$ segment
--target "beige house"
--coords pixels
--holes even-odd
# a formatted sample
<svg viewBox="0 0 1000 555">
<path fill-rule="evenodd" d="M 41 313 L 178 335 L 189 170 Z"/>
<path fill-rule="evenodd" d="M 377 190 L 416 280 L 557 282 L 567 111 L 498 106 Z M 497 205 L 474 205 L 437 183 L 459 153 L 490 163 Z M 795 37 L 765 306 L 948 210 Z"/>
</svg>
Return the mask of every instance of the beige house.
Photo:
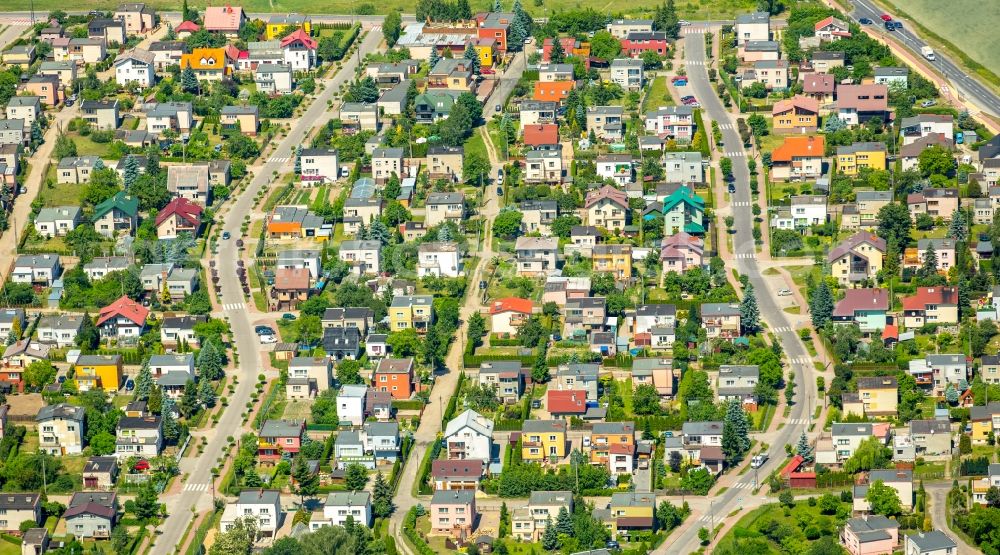
<svg viewBox="0 0 1000 555">
<path fill-rule="evenodd" d="M 541 149 L 532 150 L 526 153 L 524 176 L 526 183 L 561 183 L 564 171 L 561 149 L 557 148 L 545 148 Z"/>
<path fill-rule="evenodd" d="M 57 183 L 63 184 L 67 183 L 76 184 L 88 183 L 95 166 L 100 159 L 98 156 L 78 156 L 76 157 L 68 157 L 61 159 L 56 168 L 57 179 Z"/>
<path fill-rule="evenodd" d="M 224 106 L 221 111 L 220 116 L 220 123 L 224 129 L 237 130 L 243 134 L 251 136 L 257 135 L 260 125 L 259 111 L 257 106 L 251 105 L 249 106 Z"/>
<path fill-rule="evenodd" d="M 71 61 L 86 64 L 95 64 L 103 61 L 106 56 L 106 50 L 105 41 L 101 39 L 91 38 L 62 38 L 53 40 L 53 59 L 56 61 Z"/>
<path fill-rule="evenodd" d="M 36 418 L 39 440 L 38 451 L 57 456 L 81 454 L 83 447 L 84 415 L 84 408 L 65 404 L 43 406 L 38 412 Z"/>
<path fill-rule="evenodd" d="M 843 241 L 831 250 L 828 256 L 828 262 L 831 267 L 831 274 L 843 286 L 856 286 L 867 280 L 874 280 L 878 272 L 882 269 L 884 256 L 887 248 L 885 240 L 871 233 L 865 232 L 858 232 Z"/>
<path fill-rule="evenodd" d="M 345 132 L 354 132 L 367 130 L 372 131 L 378 131 L 380 123 L 377 104 L 371 103 L 346 102 L 341 106 L 340 113 L 340 119 L 344 126 Z"/>
<path fill-rule="evenodd" d="M 427 158 L 427 167 L 430 179 L 435 180 L 440 179 L 444 179 L 450 182 L 461 182 L 463 174 L 464 147 L 435 146 L 428 149 Z"/>
<path fill-rule="evenodd" d="M 470 537 L 474 529 L 477 517 L 476 506 L 476 492 L 469 490 L 439 490 L 434 493 L 430 503 L 431 523 L 431 534 L 449 536 L 456 539 L 464 539 Z"/>
<path fill-rule="evenodd" d="M 124 3 L 119 5 L 114 14 L 114 18 L 124 22 L 126 30 L 129 34 L 134 34 L 141 33 L 152 30 L 157 25 L 157 19 L 155 10 L 143 3 Z"/>
<path fill-rule="evenodd" d="M 13 96 L 8 102 L 6 108 L 6 115 L 7 119 L 16 119 L 24 121 L 25 127 L 30 128 L 42 112 L 41 97 L 37 96 Z"/>
<path fill-rule="evenodd" d="M 404 158 L 404 148 L 375 148 L 371 156 L 372 177 L 379 183 L 386 183 L 391 177 L 394 174 L 401 178 L 403 176 Z"/>
<path fill-rule="evenodd" d="M 543 200 L 530 200 L 522 202 L 519 206 L 519 209 L 522 214 L 522 231 L 526 233 L 539 233 L 544 236 L 551 235 L 551 224 L 559 216 L 558 205 L 557 201 Z"/>
<path fill-rule="evenodd" d="M 706 331 L 708 339 L 733 339 L 741 336 L 741 315 L 739 305 L 724 303 L 703 303 L 700 308 L 701 312 L 702 326 Z"/>
<path fill-rule="evenodd" d="M 528 277 L 545 276 L 557 271 L 558 251 L 558 240 L 554 238 L 531 237 L 521 236 L 515 241 L 515 251 L 517 259 L 517 275 Z"/>
<path fill-rule="evenodd" d="M 425 205 L 425 226 L 432 227 L 448 220 L 459 226 L 465 215 L 464 206 L 465 198 L 463 193 L 455 192 L 444 193 L 442 192 L 437 192 L 428 194 Z"/>
<path fill-rule="evenodd" d="M 344 229 L 345 234 L 353 235 L 357 233 L 362 225 L 369 226 L 373 220 L 378 218 L 381 214 L 382 208 L 382 199 L 378 198 L 369 198 L 365 199 L 353 198 L 349 198 L 344 201 L 343 213 Z"/>
<path fill-rule="evenodd" d="M 119 123 L 119 104 L 117 99 L 110 101 L 82 101 L 80 105 L 80 109 L 83 119 L 96 128 L 102 130 L 113 130 L 117 128 Z"/>
<path fill-rule="evenodd" d="M 42 516 L 40 494 L 29 492 L 12 492 L 0 495 L 0 531 L 9 532 L 17 532 L 23 522 L 34 522 L 36 526 L 40 524 Z"/>
<path fill-rule="evenodd" d="M 600 228 L 611 230 L 622 230 L 628 222 L 629 206 L 626 193 L 610 186 L 606 185 L 599 189 L 589 192 L 586 197 L 584 209 L 586 210 L 588 224 Z"/>
<path fill-rule="evenodd" d="M 43 61 L 39 68 L 38 75 L 47 76 L 53 76 L 57 77 L 59 87 L 65 89 L 70 87 L 77 77 L 77 64 L 67 61 Z"/>
<path fill-rule="evenodd" d="M 573 496 L 571 491 L 533 491 L 530 496 L 528 505 L 522 509 L 515 510 L 512 514 L 511 521 L 511 532 L 514 538 L 529 542 L 535 542 L 539 541 L 549 522 L 555 523 L 561 509 L 566 508 L 567 512 L 573 513 Z"/>
</svg>

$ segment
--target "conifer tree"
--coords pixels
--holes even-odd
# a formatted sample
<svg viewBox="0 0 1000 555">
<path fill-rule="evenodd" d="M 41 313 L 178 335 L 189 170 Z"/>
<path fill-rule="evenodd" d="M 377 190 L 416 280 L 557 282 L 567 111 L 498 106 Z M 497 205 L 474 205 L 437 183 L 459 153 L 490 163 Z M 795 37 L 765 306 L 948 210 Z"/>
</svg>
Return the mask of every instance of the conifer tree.
<svg viewBox="0 0 1000 555">
<path fill-rule="evenodd" d="M 393 495 L 391 486 L 386 480 L 382 472 L 378 471 L 373 488 L 373 503 L 372 507 L 373 513 L 376 517 L 385 518 L 389 517 L 395 511 L 395 506 L 392 499 Z"/>
<path fill-rule="evenodd" d="M 481 69 L 481 63 L 478 51 L 476 49 L 470 41 L 466 46 L 466 48 L 463 57 L 470 62 L 471 70 L 473 74 L 479 74 Z"/>
<path fill-rule="evenodd" d="M 567 506 L 561 506 L 555 523 L 555 527 L 557 534 L 562 535 L 572 536 L 574 532 L 572 519 L 566 507 Z"/>
<path fill-rule="evenodd" d="M 745 295 L 740 307 L 741 324 L 745 333 L 750 334 L 757 333 L 760 329 L 760 314 L 752 284 L 748 284 L 745 290 Z"/>
<path fill-rule="evenodd" d="M 562 63 L 565 61 L 565 57 L 566 53 L 558 36 L 552 39 L 553 43 L 550 51 L 549 60 L 552 63 Z"/>
<path fill-rule="evenodd" d="M 825 280 L 821 280 L 819 285 L 813 294 L 810 300 L 810 313 L 813 326 L 818 329 L 823 327 L 831 320 L 834 307 L 834 303 L 832 293 L 828 285 Z"/>
<path fill-rule="evenodd" d="M 148 360 L 142 364 L 142 366 L 135 379 L 135 387 L 134 398 L 137 400 L 144 400 L 148 399 L 154 386 Z"/>
<path fill-rule="evenodd" d="M 968 224 L 965 212 L 959 208 L 956 208 L 953 213 L 948 233 L 948 236 L 958 242 L 965 242 L 968 238 Z"/>
<path fill-rule="evenodd" d="M 134 185 L 139 175 L 139 163 L 135 156 L 129 155 L 126 159 L 124 168 L 123 177 L 124 190 L 128 193 Z"/>
<path fill-rule="evenodd" d="M 800 436 L 796 449 L 796 454 L 803 457 L 805 462 L 810 463 L 814 461 L 813 451 L 808 441 L 808 439 L 804 431 L 803 431 Z"/>
<path fill-rule="evenodd" d="M 177 440 L 180 432 L 178 424 L 175 417 L 176 407 L 173 399 L 168 396 L 163 397 L 161 414 L 164 439 L 169 442 L 173 442 Z"/>
<path fill-rule="evenodd" d="M 209 381 L 203 379 L 199 381 L 198 392 L 198 399 L 200 404 L 207 408 L 211 408 L 215 406 L 216 402 L 216 394 Z"/>
<path fill-rule="evenodd" d="M 305 497 L 309 497 L 313 496 L 318 492 L 319 484 L 319 477 L 315 473 L 311 471 L 303 454 L 300 452 L 295 459 L 291 471 L 291 475 L 295 482 L 296 493 L 300 494 L 300 499 L 303 505 Z"/>
<path fill-rule="evenodd" d="M 542 546 L 545 550 L 552 551 L 558 549 L 558 534 L 552 522 L 551 517 L 547 517 L 547 522 L 546 527 L 542 536 Z"/>
</svg>

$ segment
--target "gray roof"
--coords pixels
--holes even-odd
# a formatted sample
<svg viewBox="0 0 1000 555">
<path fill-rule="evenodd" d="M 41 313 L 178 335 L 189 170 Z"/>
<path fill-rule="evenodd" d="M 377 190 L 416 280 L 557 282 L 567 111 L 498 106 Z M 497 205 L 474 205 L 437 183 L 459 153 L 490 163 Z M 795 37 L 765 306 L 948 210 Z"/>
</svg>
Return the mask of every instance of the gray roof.
<svg viewBox="0 0 1000 555">
<path fill-rule="evenodd" d="M 12 107 L 39 106 L 40 104 L 41 97 L 37 96 L 14 96 L 9 99 L 7 106 Z"/>
<path fill-rule="evenodd" d="M 389 436 L 394 437 L 399 437 L 399 424 L 396 422 L 366 422 L 364 425 L 364 430 L 367 435 L 385 437 Z"/>
<path fill-rule="evenodd" d="M 908 76 L 909 69 L 905 67 L 876 67 L 874 70 L 874 77 L 904 77 Z"/>
<path fill-rule="evenodd" d="M 909 423 L 909 429 L 911 434 L 946 434 L 950 435 L 951 431 L 951 425 L 949 421 L 932 419 L 928 420 L 911 420 Z"/>
<path fill-rule="evenodd" d="M 851 154 L 859 152 L 866 152 L 877 151 L 884 152 L 886 151 L 886 147 L 885 143 L 879 142 L 857 142 L 850 145 L 840 146 L 837 147 L 837 155 L 846 154 Z"/>
<path fill-rule="evenodd" d="M 739 305 L 727 303 L 703 303 L 701 306 L 701 314 L 703 317 L 708 316 L 737 316 L 741 314 Z"/>
<path fill-rule="evenodd" d="M 239 504 L 262 504 L 275 505 L 280 504 L 280 492 L 277 490 L 266 490 L 250 489 L 240 492 L 237 502 Z"/>
<path fill-rule="evenodd" d="M 873 426 L 871 423 L 833 423 L 831 429 L 831 434 L 834 436 L 872 436 Z"/>
<path fill-rule="evenodd" d="M 672 304 L 645 304 L 636 308 L 636 316 L 676 316 L 676 305 Z"/>
<path fill-rule="evenodd" d="M 431 501 L 432 504 L 470 504 L 474 502 L 475 498 L 475 492 L 471 490 L 436 490 Z"/>
<path fill-rule="evenodd" d="M 349 445 L 354 446 L 361 444 L 360 435 L 358 431 L 354 430 L 347 430 L 338 433 L 335 441 L 336 445 L 345 446 Z"/>
<path fill-rule="evenodd" d="M 186 385 L 188 381 L 193 381 L 192 375 L 185 371 L 181 371 L 176 370 L 172 371 L 169 371 L 155 379 L 156 383 L 162 387 L 182 387 Z"/>
<path fill-rule="evenodd" d="M 356 506 L 366 506 L 370 504 L 371 500 L 371 493 L 366 491 L 349 492 L 343 491 L 329 493 L 324 506 L 331 507 Z"/>
<path fill-rule="evenodd" d="M 97 257 L 84 265 L 84 270 L 90 270 L 103 269 L 107 271 L 118 271 L 127 269 L 130 265 L 128 258 L 120 256 L 112 256 L 108 257 Z"/>
<path fill-rule="evenodd" d="M 0 494 L 0 509 L 11 510 L 21 510 L 32 509 L 40 502 L 40 494 L 32 492 L 13 492 Z"/>
<path fill-rule="evenodd" d="M 656 498 L 655 494 L 651 493 L 629 492 L 619 492 L 612 494 L 610 504 L 612 507 L 630 506 L 640 507 L 647 506 L 655 506 Z"/>
<path fill-rule="evenodd" d="M 63 403 L 56 405 L 50 405 L 40 408 L 36 416 L 36 422 L 41 422 L 58 418 L 83 422 L 85 411 L 83 407 L 75 406 Z"/>
<path fill-rule="evenodd" d="M 528 433 L 566 432 L 566 425 L 565 421 L 559 420 L 525 420 L 522 425 L 522 432 Z"/>
<path fill-rule="evenodd" d="M 946 534 L 938 530 L 933 530 L 928 532 L 920 532 L 908 535 L 907 540 L 917 546 L 921 552 L 931 552 L 939 550 L 954 549 L 957 547 L 955 542 Z"/>
<path fill-rule="evenodd" d="M 83 323 L 83 319 L 82 315 L 74 314 L 60 314 L 56 315 L 47 315 L 42 317 L 38 327 L 43 328 L 49 328 L 61 330 L 79 330 Z"/>
<path fill-rule="evenodd" d="M 464 202 L 465 197 L 463 193 L 457 192 L 435 192 L 427 195 L 425 205 L 442 204 L 459 204 Z"/>
<path fill-rule="evenodd" d="M 884 483 L 903 482 L 913 482 L 913 470 L 903 469 L 901 470 L 871 470 L 869 473 L 868 480 L 869 484 L 879 481 Z"/>
<path fill-rule="evenodd" d="M 260 431 L 259 436 L 264 437 L 298 437 L 302 432 L 303 428 L 302 421 L 294 420 L 270 419 L 265 422 Z"/>
<path fill-rule="evenodd" d="M 734 376 L 747 377 L 758 377 L 760 372 L 758 365 L 722 365 L 719 370 L 720 378 L 721 378 L 723 374 Z"/>
<path fill-rule="evenodd" d="M 684 435 L 717 435 L 722 434 L 723 426 L 723 422 L 719 421 L 699 421 L 695 422 L 685 422 L 682 426 L 682 431 Z"/>
<path fill-rule="evenodd" d="M 769 13 L 760 11 L 738 15 L 735 19 L 735 24 L 769 23 L 770 18 Z"/>
<path fill-rule="evenodd" d="M 581 378 L 594 380 L 598 379 L 600 368 L 600 364 L 596 363 L 571 363 L 565 366 L 560 366 L 557 371 L 557 376 L 572 376 Z"/>
<path fill-rule="evenodd" d="M 592 434 L 615 434 L 634 435 L 635 431 L 635 426 L 633 422 L 598 422 L 593 425 Z"/>
<path fill-rule="evenodd" d="M 926 363 L 931 366 L 944 365 L 952 365 L 963 364 L 967 365 L 967 361 L 964 355 L 958 354 L 928 354 L 925 358 Z"/>
<path fill-rule="evenodd" d="M 253 115 L 255 116 L 259 114 L 259 109 L 257 105 L 239 106 L 228 105 L 222 107 L 221 112 L 222 115 Z"/>
<path fill-rule="evenodd" d="M 67 219 L 74 220 L 78 220 L 81 215 L 81 208 L 78 206 L 61 206 L 57 207 L 49 207 L 41 209 L 35 219 L 36 222 L 54 222 L 58 220 L 63 220 Z"/>
<path fill-rule="evenodd" d="M 529 498 L 529 505 L 555 505 L 559 504 L 568 506 L 572 504 L 573 499 L 573 495 L 571 491 L 531 491 Z"/>
<path fill-rule="evenodd" d="M 892 191 L 868 191 L 862 190 L 856 192 L 856 201 L 892 201 Z"/>
</svg>

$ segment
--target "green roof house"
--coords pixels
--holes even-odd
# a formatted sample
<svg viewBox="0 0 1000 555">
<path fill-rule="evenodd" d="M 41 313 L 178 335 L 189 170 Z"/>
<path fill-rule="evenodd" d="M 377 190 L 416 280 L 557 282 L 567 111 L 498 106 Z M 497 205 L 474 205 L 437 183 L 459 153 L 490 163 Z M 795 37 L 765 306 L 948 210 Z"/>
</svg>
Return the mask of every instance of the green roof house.
<svg viewBox="0 0 1000 555">
<path fill-rule="evenodd" d="M 706 232 L 703 225 L 704 219 L 705 201 L 690 188 L 686 186 L 679 186 L 668 195 L 664 197 L 657 211 L 664 215 L 665 236 L 672 236 L 682 231 L 694 235 L 702 235 Z M 646 217 L 650 216 L 647 211 Z"/>
<path fill-rule="evenodd" d="M 96 205 L 93 219 L 95 230 L 102 235 L 112 238 L 123 231 L 130 235 L 134 232 L 138 224 L 138 214 L 139 202 L 138 198 L 128 195 L 124 192 L 118 192 L 112 197 Z"/>
</svg>

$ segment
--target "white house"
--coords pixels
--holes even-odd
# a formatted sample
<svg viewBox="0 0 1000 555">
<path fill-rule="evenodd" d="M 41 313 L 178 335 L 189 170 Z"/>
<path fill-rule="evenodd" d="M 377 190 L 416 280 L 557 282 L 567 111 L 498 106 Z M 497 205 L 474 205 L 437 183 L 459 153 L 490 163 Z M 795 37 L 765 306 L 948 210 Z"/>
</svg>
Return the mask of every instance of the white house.
<svg viewBox="0 0 1000 555">
<path fill-rule="evenodd" d="M 381 273 L 380 260 L 381 242 L 373 240 L 350 240 L 342 242 L 339 254 L 340 260 L 351 265 L 351 272 L 357 275 L 374 274 Z"/>
<path fill-rule="evenodd" d="M 365 526 L 371 526 L 371 493 L 366 491 L 356 492 L 330 492 L 323 507 L 323 519 L 313 518 L 310 522 L 310 529 L 315 530 L 323 526 L 343 526 L 349 516 L 355 523 Z"/>
<path fill-rule="evenodd" d="M 21 255 L 16 259 L 11 277 L 11 282 L 43 285 L 47 287 L 51 286 L 53 281 L 61 275 L 62 269 L 59 256 L 55 254 L 39 254 L 37 255 Z"/>
<path fill-rule="evenodd" d="M 610 154 L 608 155 L 602 155 L 597 158 L 597 165 L 596 172 L 598 176 L 608 179 L 612 179 L 621 186 L 634 181 L 635 176 L 634 169 L 634 160 L 631 155 Z"/>
<path fill-rule="evenodd" d="M 670 328 L 675 328 L 676 324 L 676 306 L 672 304 L 644 304 L 635 309 L 634 334 L 646 333 L 650 333 L 653 328 L 661 327 Z"/>
<path fill-rule="evenodd" d="M 220 525 L 223 532 L 229 531 L 235 526 L 237 519 L 249 517 L 255 518 L 259 536 L 273 537 L 281 523 L 281 505 L 280 490 L 249 489 L 241 492 L 236 502 L 227 505 L 222 516 Z"/>
<path fill-rule="evenodd" d="M 692 140 L 694 129 L 693 108 L 689 106 L 670 106 L 668 107 L 661 107 L 655 111 L 647 112 L 644 120 L 646 130 L 661 137 L 672 137 L 678 140 Z"/>
<path fill-rule="evenodd" d="M 461 250 L 456 242 L 430 242 L 421 244 L 418 250 L 418 262 L 417 267 L 418 277 L 432 276 L 445 277 L 460 277 L 464 272 Z"/>
<path fill-rule="evenodd" d="M 43 237 L 50 238 L 56 236 L 65 236 L 68 232 L 73 230 L 80 223 L 82 214 L 79 206 L 60 206 L 54 207 L 42 208 L 36 217 L 34 223 L 36 232 Z"/>
<path fill-rule="evenodd" d="M 493 422 L 472 410 L 467 410 L 448 423 L 444 436 L 446 442 L 447 458 L 452 459 L 478 459 L 486 461 L 491 460 Z"/>
<path fill-rule="evenodd" d="M 905 146 L 932 135 L 942 135 L 949 141 L 953 140 L 954 134 L 954 117 L 948 114 L 919 114 L 915 116 L 903 119 L 901 123 L 900 131 L 902 138 L 902 145 Z"/>
<path fill-rule="evenodd" d="M 293 80 L 292 67 L 280 64 L 263 63 L 257 66 L 255 73 L 254 80 L 258 90 L 266 93 L 291 94 L 293 87 Z"/>
<path fill-rule="evenodd" d="M 956 543 L 946 534 L 939 530 L 934 530 L 927 532 L 918 532 L 905 536 L 905 543 L 904 555 L 956 555 L 958 551 Z"/>
<path fill-rule="evenodd" d="M 336 402 L 337 408 L 337 414 L 340 421 L 345 422 L 349 422 L 354 426 L 360 426 L 364 423 L 365 401 L 368 387 L 364 385 L 343 385 L 337 396 Z"/>
<path fill-rule="evenodd" d="M 190 353 L 174 354 L 152 355 L 149 360 L 149 367 L 150 371 L 154 377 L 158 377 L 174 371 L 186 373 L 192 381 L 195 379 L 195 362 L 194 355 Z"/>
<path fill-rule="evenodd" d="M 301 167 L 300 181 L 304 183 L 317 184 L 329 183 L 334 181 L 339 177 L 338 154 L 337 149 L 308 148 L 301 151 L 299 155 Z"/>
<path fill-rule="evenodd" d="M 143 49 L 135 48 L 118 56 L 114 62 L 116 81 L 119 85 L 124 86 L 134 83 L 143 89 L 150 87 L 155 83 L 155 54 Z"/>
</svg>

